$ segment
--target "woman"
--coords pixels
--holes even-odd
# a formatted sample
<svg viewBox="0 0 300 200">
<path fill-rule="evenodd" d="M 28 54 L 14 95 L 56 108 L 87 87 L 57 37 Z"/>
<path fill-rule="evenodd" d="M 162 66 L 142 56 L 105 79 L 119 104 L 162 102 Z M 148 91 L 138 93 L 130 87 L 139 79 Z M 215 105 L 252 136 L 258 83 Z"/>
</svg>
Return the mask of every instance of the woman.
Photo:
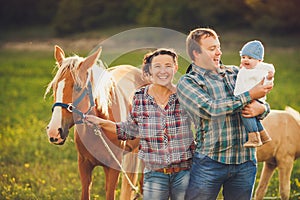
<svg viewBox="0 0 300 200">
<path fill-rule="evenodd" d="M 179 200 L 184 199 L 186 189 L 188 185 L 190 174 L 189 169 L 191 164 L 194 144 L 193 134 L 191 130 L 191 123 L 186 112 L 181 107 L 177 98 L 176 87 L 172 82 L 174 76 L 178 69 L 177 53 L 170 49 L 158 49 L 156 51 L 146 54 L 143 61 L 143 76 L 151 81 L 151 84 L 141 88 L 135 92 L 131 109 L 127 121 L 117 123 L 101 119 L 95 116 L 86 116 L 86 120 L 101 126 L 104 131 L 115 132 L 120 140 L 127 140 L 136 138 L 140 138 L 139 157 L 143 162 L 145 166 L 144 172 L 143 195 L 144 199 Z"/>
</svg>

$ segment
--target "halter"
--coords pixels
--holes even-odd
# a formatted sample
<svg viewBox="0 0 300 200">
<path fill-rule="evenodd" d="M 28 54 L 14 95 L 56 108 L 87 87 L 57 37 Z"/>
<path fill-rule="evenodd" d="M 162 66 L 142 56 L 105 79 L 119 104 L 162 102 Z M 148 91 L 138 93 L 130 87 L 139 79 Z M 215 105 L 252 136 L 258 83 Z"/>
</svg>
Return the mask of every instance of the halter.
<svg viewBox="0 0 300 200">
<path fill-rule="evenodd" d="M 66 109 L 71 113 L 73 112 L 77 114 L 81 117 L 80 120 L 76 121 L 75 124 L 79 124 L 83 123 L 83 120 L 86 114 L 90 112 L 93 106 L 95 105 L 94 102 L 92 91 L 92 88 L 91 83 L 89 80 L 87 87 L 85 87 L 85 88 L 80 96 L 72 103 L 67 103 L 69 104 L 58 102 L 54 103 L 52 107 L 52 113 L 56 106 L 59 106 Z M 90 104 L 88 111 L 85 113 L 82 112 L 76 108 L 78 105 L 83 99 L 87 94 L 89 96 Z"/>
</svg>

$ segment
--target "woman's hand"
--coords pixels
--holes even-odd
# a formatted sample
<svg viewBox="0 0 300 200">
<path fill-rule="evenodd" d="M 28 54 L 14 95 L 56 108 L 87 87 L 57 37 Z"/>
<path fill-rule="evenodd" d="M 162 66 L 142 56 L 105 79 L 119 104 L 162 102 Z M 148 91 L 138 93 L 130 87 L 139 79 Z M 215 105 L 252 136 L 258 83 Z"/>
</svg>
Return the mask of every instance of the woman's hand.
<svg viewBox="0 0 300 200">
<path fill-rule="evenodd" d="M 110 133 L 114 135 L 116 134 L 116 126 L 115 122 L 108 120 L 100 118 L 94 115 L 86 115 L 84 119 L 87 123 L 94 125 L 96 125 L 101 126 L 102 130 L 103 130 L 108 133 Z"/>
<path fill-rule="evenodd" d="M 98 117 L 94 115 L 86 115 L 84 119 L 86 120 L 84 121 L 90 122 L 88 123 L 99 125 L 106 123 L 104 122 L 105 120 Z"/>
</svg>

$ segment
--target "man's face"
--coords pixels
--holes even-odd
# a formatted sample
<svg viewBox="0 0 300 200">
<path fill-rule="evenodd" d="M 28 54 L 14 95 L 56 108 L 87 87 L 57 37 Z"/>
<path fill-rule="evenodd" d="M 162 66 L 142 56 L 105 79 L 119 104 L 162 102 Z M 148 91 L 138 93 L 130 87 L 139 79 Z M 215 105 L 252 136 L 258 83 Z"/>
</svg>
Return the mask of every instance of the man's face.
<svg viewBox="0 0 300 200">
<path fill-rule="evenodd" d="M 219 65 L 221 58 L 222 53 L 221 50 L 219 39 L 211 36 L 210 37 L 206 37 L 201 39 L 200 41 L 201 53 L 195 53 L 195 64 L 201 67 L 211 71 L 216 72 L 219 67 Z"/>
</svg>

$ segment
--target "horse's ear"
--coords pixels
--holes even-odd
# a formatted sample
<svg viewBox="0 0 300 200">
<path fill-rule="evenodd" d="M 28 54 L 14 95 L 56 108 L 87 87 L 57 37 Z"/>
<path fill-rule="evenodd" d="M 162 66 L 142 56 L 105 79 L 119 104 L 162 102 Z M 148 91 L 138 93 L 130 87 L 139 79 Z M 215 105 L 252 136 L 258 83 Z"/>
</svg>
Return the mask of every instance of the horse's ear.
<svg viewBox="0 0 300 200">
<path fill-rule="evenodd" d="M 54 56 L 56 60 L 59 64 L 60 66 L 62 62 L 65 57 L 65 54 L 63 50 L 57 45 L 55 45 L 54 50 Z"/>
<path fill-rule="evenodd" d="M 99 58 L 102 51 L 102 47 L 99 48 L 92 54 L 85 59 L 82 64 L 80 68 L 81 71 L 86 71 L 95 64 L 98 59 Z"/>
</svg>

